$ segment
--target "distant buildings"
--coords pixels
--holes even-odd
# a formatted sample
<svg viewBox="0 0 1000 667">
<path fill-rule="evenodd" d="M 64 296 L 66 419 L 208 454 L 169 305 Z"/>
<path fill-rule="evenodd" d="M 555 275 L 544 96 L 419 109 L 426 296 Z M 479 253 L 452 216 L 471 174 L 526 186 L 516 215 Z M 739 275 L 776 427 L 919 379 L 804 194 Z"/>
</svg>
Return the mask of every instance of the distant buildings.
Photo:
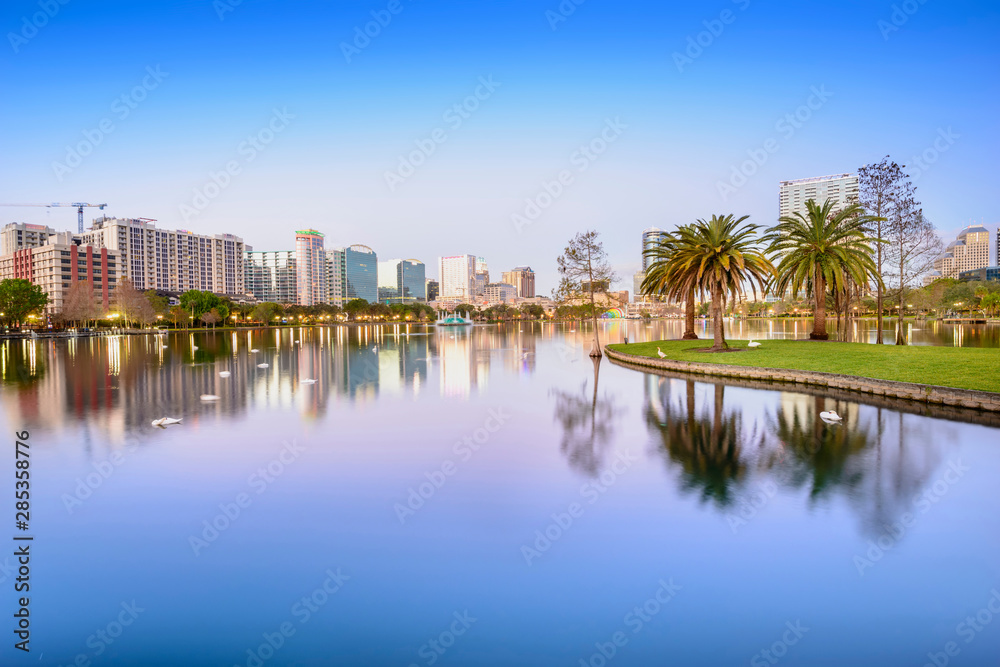
<svg viewBox="0 0 1000 667">
<path fill-rule="evenodd" d="M 663 238 L 667 236 L 668 232 L 662 229 L 655 227 L 651 227 L 644 230 L 642 234 L 642 271 L 645 272 L 648 270 L 651 260 L 646 256 L 646 252 L 657 245 Z"/>
<path fill-rule="evenodd" d="M 4 230 L 4 248 L 15 247 L 14 251 L 0 256 L 0 279 L 25 279 L 40 287 L 49 298 L 43 314 L 52 315 L 62 311 L 66 295 L 75 283 L 82 281 L 92 284 L 96 303 L 100 304 L 105 311 L 109 309 L 115 287 L 119 281 L 122 256 L 120 252 L 108 248 L 82 244 L 79 239 L 70 232 L 41 234 L 42 230 L 34 229 L 30 238 L 23 233 L 21 247 L 17 248 L 17 242 L 8 247 L 6 235 L 8 231 L 30 231 L 13 225 L 8 225 Z"/>
<path fill-rule="evenodd" d="M 271 302 L 285 304 L 298 303 L 298 275 L 295 251 L 249 251 L 244 252 L 244 271 L 246 283 L 246 292 L 252 295 L 258 302 Z"/>
<path fill-rule="evenodd" d="M 56 234 L 56 230 L 48 226 L 24 223 L 9 223 L 0 230 L 0 256 L 11 255 L 18 250 L 43 246 L 49 237 Z"/>
<path fill-rule="evenodd" d="M 427 279 L 426 282 L 426 298 L 428 302 L 437 300 L 439 296 L 439 283 L 437 280 Z"/>
<path fill-rule="evenodd" d="M 934 279 L 941 277 L 950 278 L 958 278 L 960 273 L 984 268 L 989 265 L 989 232 L 984 227 L 975 225 L 967 227 L 957 236 L 956 240 L 949 244 L 943 254 L 935 260 L 933 266 L 938 275 L 928 276 Z"/>
<path fill-rule="evenodd" d="M 517 298 L 517 290 L 514 285 L 506 283 L 490 283 L 485 286 L 484 295 L 486 301 L 491 304 L 506 304 L 513 303 Z"/>
<path fill-rule="evenodd" d="M 296 231 L 296 249 L 295 253 L 297 284 L 297 304 L 304 306 L 310 306 L 328 302 L 326 254 L 324 247 L 324 235 L 315 229 Z"/>
<path fill-rule="evenodd" d="M 348 247 L 328 251 L 326 256 L 328 276 L 333 278 L 332 282 L 328 282 L 328 303 L 341 306 L 354 299 L 362 299 L 370 303 L 376 303 L 378 299 L 378 261 L 376 252 L 366 245 L 356 244 Z"/>
<path fill-rule="evenodd" d="M 440 299 L 450 299 L 469 300 L 473 299 L 476 293 L 477 258 L 473 255 L 460 255 L 439 258 Z"/>
<path fill-rule="evenodd" d="M 828 199 L 832 199 L 836 204 L 835 209 L 841 209 L 858 201 L 859 183 L 857 174 L 848 174 L 843 174 L 786 181 L 781 181 L 779 189 L 779 217 L 789 216 L 797 213 L 806 214 L 806 202 L 811 199 L 821 205 Z"/>
<path fill-rule="evenodd" d="M 245 244 L 241 238 L 230 234 L 203 235 L 184 230 L 169 230 L 156 228 L 153 220 L 142 218 L 110 218 L 105 216 L 94 220 L 91 228 L 78 235 L 83 244 L 120 252 L 122 259 L 119 279 L 128 278 L 138 290 L 159 290 L 180 293 L 192 289 L 212 292 L 223 295 L 242 296 L 245 292 L 244 261 Z"/>
<path fill-rule="evenodd" d="M 418 260 L 412 259 L 405 260 L 399 259 L 378 261 L 378 298 L 379 302 L 388 304 L 401 303 L 423 302 L 427 300 L 427 290 L 424 264 Z"/>
<path fill-rule="evenodd" d="M 962 281 L 1000 282 L 1000 266 L 991 266 L 978 269 L 959 272 L 958 279 Z"/>
<path fill-rule="evenodd" d="M 510 271 L 502 273 L 502 278 L 501 282 L 514 286 L 516 291 L 516 298 L 526 299 L 535 297 L 535 273 L 529 266 L 519 266 Z"/>
</svg>

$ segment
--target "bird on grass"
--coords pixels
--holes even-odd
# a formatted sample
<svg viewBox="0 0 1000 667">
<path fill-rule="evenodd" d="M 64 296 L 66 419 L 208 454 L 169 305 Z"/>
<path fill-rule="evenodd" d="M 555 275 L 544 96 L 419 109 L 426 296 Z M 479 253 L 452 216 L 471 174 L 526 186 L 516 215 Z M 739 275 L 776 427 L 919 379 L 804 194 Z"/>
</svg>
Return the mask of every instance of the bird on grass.
<svg viewBox="0 0 1000 667">
<path fill-rule="evenodd" d="M 662 351 L 658 345 L 657 349 L 657 353 L 660 358 L 666 358 L 667 354 L 666 356 Z"/>
<path fill-rule="evenodd" d="M 756 348 L 760 347 L 761 343 L 760 342 L 756 342 L 751 339 L 746 347 L 751 348 Z"/>
</svg>

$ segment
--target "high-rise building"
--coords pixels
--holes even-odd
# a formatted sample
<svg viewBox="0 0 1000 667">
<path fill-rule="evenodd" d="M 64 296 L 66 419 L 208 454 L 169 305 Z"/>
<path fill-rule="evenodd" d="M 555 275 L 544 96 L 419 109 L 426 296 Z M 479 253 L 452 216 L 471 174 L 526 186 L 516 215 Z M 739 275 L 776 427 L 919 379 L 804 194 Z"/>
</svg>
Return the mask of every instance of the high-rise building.
<svg viewBox="0 0 1000 667">
<path fill-rule="evenodd" d="M 835 209 L 841 209 L 858 202 L 859 183 L 857 174 L 846 173 L 835 175 L 786 181 L 780 181 L 779 194 L 779 217 L 789 216 L 795 213 L 806 214 L 806 202 L 811 199 L 821 206 L 828 199 L 832 199 L 835 203 Z"/>
<path fill-rule="evenodd" d="M 354 299 L 363 299 L 370 303 L 376 303 L 379 298 L 377 253 L 368 246 L 357 244 L 348 247 L 330 250 L 326 254 L 326 263 L 328 279 L 328 302 L 341 306 Z"/>
<path fill-rule="evenodd" d="M 447 299 L 472 300 L 476 293 L 477 258 L 473 255 L 460 255 L 439 258 L 440 298 Z"/>
<path fill-rule="evenodd" d="M 43 225 L 24 223 L 9 223 L 0 230 L 0 256 L 12 255 L 18 250 L 43 246 L 49 237 L 56 234 L 56 229 Z"/>
<path fill-rule="evenodd" d="M 91 228 L 78 236 L 82 243 L 119 252 L 122 257 L 119 279 L 128 278 L 138 290 L 154 289 L 175 292 L 183 292 L 192 289 L 239 297 L 245 294 L 244 259 L 245 244 L 241 238 L 229 234 L 203 235 L 184 230 L 165 230 L 156 228 L 151 219 L 127 219 L 102 217 L 94 220 Z"/>
<path fill-rule="evenodd" d="M 423 263 L 414 259 L 392 259 L 378 262 L 378 300 L 382 303 L 409 303 L 426 300 L 426 288 L 425 267 Z"/>
<path fill-rule="evenodd" d="M 646 256 L 646 252 L 657 245 L 668 233 L 664 230 L 656 227 L 652 227 L 642 231 L 642 271 L 644 272 L 648 270 L 651 260 Z"/>
<path fill-rule="evenodd" d="M 295 251 L 257 251 L 249 250 L 244 253 L 244 271 L 246 286 L 246 292 L 254 296 L 257 301 L 285 304 L 298 304 L 298 275 Z"/>
<path fill-rule="evenodd" d="M 426 298 L 428 302 L 434 301 L 438 298 L 439 294 L 439 281 L 431 279 L 426 279 Z"/>
<path fill-rule="evenodd" d="M 298 305 L 309 306 L 328 302 L 326 254 L 324 247 L 324 235 L 315 229 L 296 231 L 296 251 L 297 289 Z"/>
<path fill-rule="evenodd" d="M 91 284 L 94 292 L 95 300 L 105 311 L 109 309 L 113 296 L 113 291 L 119 280 L 119 271 L 121 264 L 121 253 L 107 248 L 81 244 L 70 232 L 48 234 L 43 245 L 28 245 L 0 257 L 0 279 L 20 278 L 28 280 L 42 289 L 49 298 L 43 314 L 50 315 L 62 312 L 66 295 L 72 286 L 81 280 Z"/>
<path fill-rule="evenodd" d="M 977 270 L 989 266 L 989 232 L 982 226 L 974 225 L 965 228 L 952 243 L 947 246 L 944 253 L 934 261 L 934 268 L 943 278 L 958 278 L 961 272 Z"/>
<path fill-rule="evenodd" d="M 633 276 L 633 290 L 634 298 L 637 302 L 643 298 L 641 286 L 645 278 L 645 271 L 639 270 Z"/>
<path fill-rule="evenodd" d="M 534 298 L 535 294 L 535 274 L 531 268 L 527 266 L 515 267 L 512 271 L 502 272 L 502 283 L 510 284 L 514 286 L 517 292 L 516 295 L 519 298 Z"/>
</svg>

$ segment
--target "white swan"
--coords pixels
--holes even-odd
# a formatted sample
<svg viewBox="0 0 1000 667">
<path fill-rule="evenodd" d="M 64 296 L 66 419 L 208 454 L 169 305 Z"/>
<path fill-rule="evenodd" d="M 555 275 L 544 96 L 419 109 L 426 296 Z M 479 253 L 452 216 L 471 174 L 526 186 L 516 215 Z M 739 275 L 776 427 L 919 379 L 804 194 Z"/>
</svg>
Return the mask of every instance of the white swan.
<svg viewBox="0 0 1000 667">
<path fill-rule="evenodd" d="M 179 419 L 164 417 L 159 419 L 154 420 L 151 422 L 154 427 L 163 428 L 167 426 L 181 423 L 182 418 Z"/>
<path fill-rule="evenodd" d="M 842 422 L 842 417 L 838 415 L 835 411 L 825 411 L 820 413 L 820 418 L 827 422 Z"/>
<path fill-rule="evenodd" d="M 270 365 L 266 363 L 262 363 L 257 365 L 258 368 L 268 368 L 269 366 Z"/>
<path fill-rule="evenodd" d="M 196 345 L 192 345 L 192 350 L 197 350 L 200 348 Z"/>
<path fill-rule="evenodd" d="M 250 352 L 253 353 L 258 353 L 259 351 L 259 349 L 250 349 Z"/>
<path fill-rule="evenodd" d="M 660 358 L 666 358 L 667 354 L 666 356 L 662 351 L 658 345 L 657 349 L 657 353 Z"/>
<path fill-rule="evenodd" d="M 760 347 L 761 343 L 760 342 L 756 342 L 751 339 L 748 343 L 747 346 L 749 348 L 756 348 Z"/>
<path fill-rule="evenodd" d="M 219 371 L 219 376 L 223 378 L 227 378 L 231 376 L 231 372 L 227 371 Z"/>
<path fill-rule="evenodd" d="M 314 379 L 305 378 L 300 380 L 300 384 L 304 384 L 309 385 L 317 383 L 317 381 L 318 380 Z"/>
<path fill-rule="evenodd" d="M 215 401 L 220 399 L 219 395 L 204 394 L 200 396 L 200 400 L 205 401 Z"/>
</svg>

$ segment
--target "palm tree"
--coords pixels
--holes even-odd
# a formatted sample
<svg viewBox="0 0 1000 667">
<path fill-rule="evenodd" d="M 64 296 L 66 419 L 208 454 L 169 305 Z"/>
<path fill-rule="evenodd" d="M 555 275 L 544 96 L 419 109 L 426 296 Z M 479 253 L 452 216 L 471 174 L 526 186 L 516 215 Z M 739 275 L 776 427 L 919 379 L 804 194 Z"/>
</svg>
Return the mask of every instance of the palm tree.
<svg viewBox="0 0 1000 667">
<path fill-rule="evenodd" d="M 799 212 L 779 218 L 778 224 L 769 230 L 767 238 L 770 242 L 769 252 L 781 257 L 778 267 L 773 292 L 782 293 L 790 286 L 794 298 L 802 287 L 814 297 L 814 327 L 809 339 L 826 341 L 829 337 L 826 328 L 826 293 L 829 286 L 836 292 L 844 291 L 851 280 L 858 285 L 867 285 L 870 277 L 882 283 L 872 256 L 874 244 L 882 241 L 868 235 L 865 227 L 878 220 L 875 216 L 865 215 L 860 205 L 853 204 L 834 212 L 835 202 L 828 198 L 821 207 L 811 198 L 806 204 L 806 215 Z"/>
<path fill-rule="evenodd" d="M 766 283 L 774 276 L 774 267 L 757 245 L 756 233 L 760 226 L 753 224 L 743 224 L 750 216 L 735 219 L 732 214 L 721 217 L 715 214 L 708 222 L 700 218 L 695 224 L 680 227 L 674 234 L 677 239 L 672 261 L 677 267 L 678 275 L 691 275 L 683 286 L 689 289 L 693 286 L 699 293 L 711 295 L 714 342 L 711 351 L 721 351 L 729 348 L 724 339 L 723 313 L 727 296 L 737 297 L 743 295 L 748 283 L 756 296 L 758 284 L 763 292 Z"/>
<path fill-rule="evenodd" d="M 684 263 L 678 260 L 678 246 L 682 241 L 680 237 L 668 233 L 661 237 L 659 241 L 645 250 L 644 254 L 651 262 L 641 285 L 642 293 L 659 295 L 670 301 L 685 300 L 685 330 L 681 339 L 688 340 L 699 338 L 694 330 L 695 310 L 695 299 L 697 270 L 690 267 L 686 269 Z"/>
</svg>

